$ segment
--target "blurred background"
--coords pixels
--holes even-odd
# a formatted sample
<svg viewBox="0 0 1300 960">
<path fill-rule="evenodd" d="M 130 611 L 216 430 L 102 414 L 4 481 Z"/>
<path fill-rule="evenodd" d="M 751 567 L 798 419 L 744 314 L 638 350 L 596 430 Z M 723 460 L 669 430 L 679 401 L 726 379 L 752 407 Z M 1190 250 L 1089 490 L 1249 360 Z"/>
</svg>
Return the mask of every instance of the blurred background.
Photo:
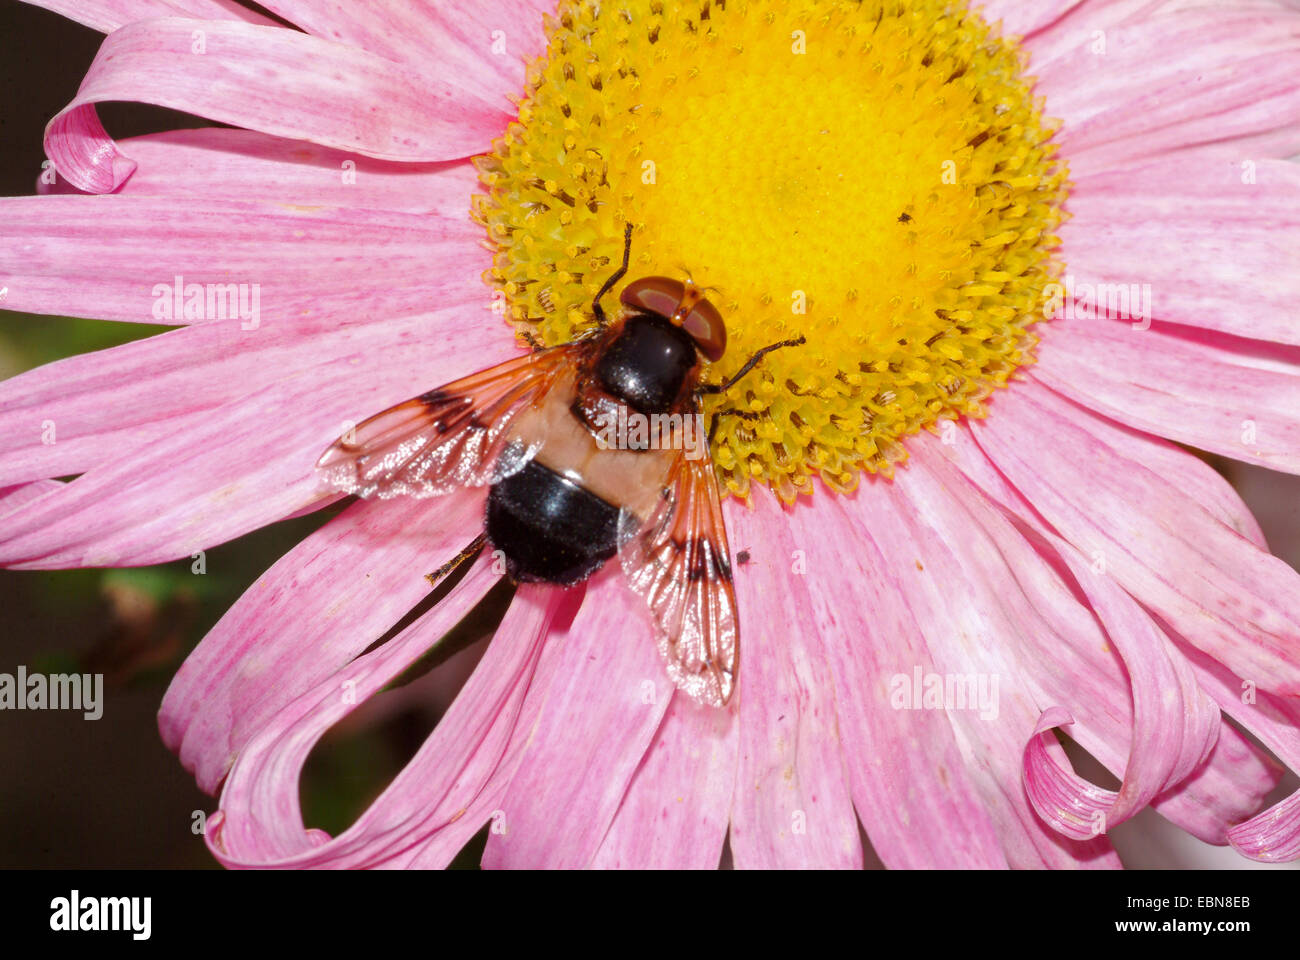
<svg viewBox="0 0 1300 960">
<path fill-rule="evenodd" d="M 191 832 L 195 811 L 212 811 L 216 801 L 201 792 L 159 738 L 155 718 L 166 684 L 187 653 L 251 583 L 285 551 L 338 512 L 338 508 L 282 523 L 206 552 L 206 575 L 194 575 L 189 559 L 148 569 L 0 573 L 0 671 L 104 673 L 106 708 L 102 718 L 90 723 L 73 711 L 0 712 L 0 867 L 216 867 L 200 837 Z M 304 777 L 302 796 L 307 823 L 336 834 L 346 827 L 413 755 L 477 660 L 507 598 L 498 592 L 466 619 L 430 671 L 360 709 L 315 750 Z M 53 13 L 11 0 L 0 0 L 0 196 L 33 194 L 43 159 L 42 134 L 46 122 L 71 100 L 103 37 Z M 64 357 L 110 347 L 158 332 L 160 328 L 80 319 L 30 316 L 0 310 L 0 379 Z M 1300 567 L 1300 479 L 1212 459 L 1255 512 L 1276 555 Z M 1230 852 L 1192 840 L 1149 811 L 1111 833 L 1128 866 L 1210 866 L 1233 869 L 1258 867 Z M 117 138 L 212 123 L 201 118 L 137 104 L 103 104 L 99 111 L 107 130 Z M 1080 772 L 1111 788 L 1117 782 L 1076 749 Z M 459 857 L 456 866 L 475 866 L 485 836 L 481 834 Z M 1295 777 L 1288 777 L 1273 800 L 1297 788 Z"/>
</svg>

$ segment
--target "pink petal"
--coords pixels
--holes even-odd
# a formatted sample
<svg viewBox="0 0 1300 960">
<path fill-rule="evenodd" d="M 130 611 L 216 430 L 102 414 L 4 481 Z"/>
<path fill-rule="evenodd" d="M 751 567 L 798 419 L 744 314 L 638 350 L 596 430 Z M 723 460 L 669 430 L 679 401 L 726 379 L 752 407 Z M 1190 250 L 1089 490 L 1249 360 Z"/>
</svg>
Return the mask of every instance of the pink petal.
<svg viewBox="0 0 1300 960">
<path fill-rule="evenodd" d="M 1287 7 L 1291 0 L 1090 0 L 1075 5 L 1068 12 L 1025 38 L 1024 44 L 1031 54 L 1030 73 L 1039 76 L 1071 70 L 1070 61 L 1084 55 L 1105 56 L 1109 49 L 1108 45 L 1099 53 L 1097 45 L 1100 35 L 1122 26 L 1133 26 L 1151 22 L 1155 18 L 1199 8 L 1222 10 L 1239 13 L 1248 8 L 1274 13 Z"/>
<path fill-rule="evenodd" d="M 1178 486 L 1220 522 L 1265 551 L 1269 549 L 1258 523 L 1244 502 L 1226 479 L 1202 460 L 1171 444 L 1153 437 L 1138 435 L 1140 441 L 1129 448 L 1130 455 L 1149 470 L 1162 476 L 1178 476 Z M 966 452 L 961 444 L 968 441 L 978 447 L 968 419 L 962 422 L 953 438 L 958 441 L 951 449 L 945 444 L 945 452 L 955 461 L 970 480 L 976 483 L 985 494 L 1015 515 L 1026 518 L 1042 531 L 1050 530 L 1037 517 L 1033 506 L 982 453 Z M 1120 426 L 1121 433 L 1132 433 Z"/>
<path fill-rule="evenodd" d="M 1070 866 L 1113 867 L 1120 865 L 1108 841 L 1100 836 L 1085 842 L 1066 839 L 1044 824 L 1031 807 L 1021 787 L 1021 755 L 1042 710 L 1053 704 L 1041 688 L 1053 671 L 1036 648 L 1039 636 L 1050 636 L 1053 624 L 1038 611 L 1051 584 L 1041 561 L 1014 535 L 1008 521 L 950 468 L 942 471 L 915 457 L 893 483 L 878 480 L 879 496 L 857 496 L 861 521 L 877 542 L 887 544 L 899 587 L 919 625 L 929 656 L 903 671 L 901 694 L 916 686 L 917 672 L 923 684 L 945 684 L 949 675 L 983 685 L 984 702 L 930 703 L 930 709 L 941 708 L 952 726 L 968 774 L 985 807 L 1011 867 Z M 896 703 L 891 681 L 891 706 L 921 708 L 910 696 Z M 1078 609 L 1076 618 L 1090 617 L 1088 610 Z M 1059 744 L 1051 750 L 1064 763 Z"/>
<path fill-rule="evenodd" d="M 273 22 L 233 0 L 119 0 L 23 0 L 105 33 L 109 33 L 128 23 L 140 20 L 162 17 L 190 16 L 214 19 L 231 19 L 260 24 L 269 24 Z"/>
<path fill-rule="evenodd" d="M 1300 706 L 1295 700 L 1276 697 L 1257 689 L 1253 682 L 1235 675 L 1222 664 L 1195 650 L 1187 647 L 1187 654 L 1196 669 L 1198 681 L 1219 703 L 1222 709 L 1278 756 L 1293 771 L 1300 770 Z M 1249 858 L 1263 862 L 1286 862 L 1300 859 L 1300 791 L 1230 830 L 1227 836 L 1234 848 Z"/>
<path fill-rule="evenodd" d="M 438 59 L 465 89 L 471 90 L 490 102 L 523 91 L 525 62 L 542 53 L 545 47 L 542 13 L 554 11 L 554 3 L 541 0 L 442 0 L 434 5 L 407 0 L 388 0 L 378 5 L 362 5 L 339 2 L 323 4 L 316 0 L 269 0 L 267 8 L 315 36 L 344 43 L 404 63 L 424 67 L 431 51 L 437 51 Z"/>
<path fill-rule="evenodd" d="M 1152 806 L 1159 814 L 1208 844 L 1227 845 L 1231 827 L 1254 814 L 1281 780 L 1284 770 L 1275 760 L 1227 723 L 1222 723 L 1214 750 L 1204 766 L 1181 784 L 1153 802 Z"/>
<path fill-rule="evenodd" d="M 1293 319 L 1294 305 L 1300 294 L 1300 167 L 1292 163 L 1198 150 L 1081 179 L 1069 203 L 1074 217 L 1060 229 L 1068 273 L 1077 283 L 1124 285 L 1149 299 L 1149 317 L 1266 340 L 1300 344 L 1300 331 Z M 1258 264 L 1269 264 L 1262 276 Z"/>
<path fill-rule="evenodd" d="M 201 788 L 212 793 L 243 746 L 290 702 L 341 669 L 429 593 L 425 575 L 450 559 L 482 530 L 482 493 L 468 491 L 435 500 L 398 500 L 391 504 L 359 501 L 293 548 L 249 588 L 186 660 L 171 683 L 160 709 L 159 726 L 165 743 L 195 775 Z"/>
<path fill-rule="evenodd" d="M 998 525 L 993 527 L 1021 582 L 1033 586 L 1035 616 L 1045 619 L 1040 629 L 1028 631 L 1029 646 L 1021 653 L 1037 660 L 1022 667 L 1042 690 L 1043 703 L 1066 705 L 1076 720 L 1069 734 L 1120 779 L 1128 775 L 1133 790 L 1140 782 L 1151 797 L 1163 788 L 1152 779 L 1163 777 L 1168 789 L 1151 803 L 1161 814 L 1210 843 L 1225 844 L 1227 828 L 1252 813 L 1277 781 L 1277 766 L 1228 726 L 1211 720 L 1210 704 L 1188 687 L 1185 666 L 1172 665 L 1177 682 L 1164 683 L 1160 691 L 1177 705 L 1161 729 L 1180 730 L 1184 721 L 1204 722 L 1187 730 L 1184 741 L 1189 751 L 1176 776 L 1145 758 L 1136 767 L 1132 761 L 1134 719 L 1130 692 L 1131 678 L 1148 676 L 1144 664 L 1130 671 L 1116 653 L 1117 641 L 1100 629 L 1087 594 L 1080 591 L 1078 575 L 1069 568 L 1082 562 L 1071 547 L 1062 543 L 988 461 L 967 429 L 960 431 L 951 443 L 941 443 L 919 435 L 910 446 L 921 463 L 946 457 L 1011 517 L 1039 555 L 1013 559 L 1025 550 Z M 1149 655 L 1161 670 L 1169 657 L 1164 634 L 1137 605 L 1109 580 L 1088 572 L 1090 591 L 1105 591 L 1111 619 L 1122 624 L 1111 631 L 1150 639 L 1149 648 L 1138 647 L 1138 656 Z M 1214 747 L 1210 758 L 1198 771 L 1190 772 L 1199 756 L 1191 747 L 1198 738 Z M 1109 828 L 1117 823 L 1112 798 L 1085 816 L 1107 813 Z M 1143 735 L 1140 743 L 1159 742 L 1159 736 Z M 1163 760 L 1175 760 L 1175 751 L 1164 754 Z M 1123 816 L 1138 810 L 1135 802 Z M 1218 473 L 1204 469 L 1222 483 Z M 1200 467 L 1201 462 L 1179 454 Z"/>
<path fill-rule="evenodd" d="M 438 163 L 399 163 L 377 160 L 297 140 L 288 140 L 255 131 L 223 128 L 203 128 L 171 131 L 123 140 L 120 145 L 139 165 L 132 177 L 117 190 L 118 196 L 161 197 L 201 202 L 234 200 L 264 204 L 268 211 L 339 207 L 428 214 L 459 221 L 467 216 L 473 194 L 478 191 L 478 175 L 472 165 L 461 160 Z M 61 179 L 50 185 L 38 184 L 38 193 L 73 193 L 76 189 Z"/>
<path fill-rule="evenodd" d="M 839 730 L 855 808 L 879 857 L 887 867 L 901 869 L 1006 867 L 1006 858 L 981 796 L 968 772 L 947 716 L 942 712 L 895 710 L 890 705 L 890 678 L 931 661 L 920 628 L 899 582 L 904 568 L 889 561 L 897 552 L 897 544 L 884 548 L 874 539 L 864 511 L 867 503 L 883 496 L 879 483 L 864 483 L 854 498 L 845 500 L 820 491 L 812 509 L 796 509 L 790 515 L 794 541 L 805 551 L 813 620 L 820 636 L 833 683 Z M 753 563 L 776 564 L 787 559 L 770 549 L 754 554 Z"/>
<path fill-rule="evenodd" d="M 1247 462 L 1300 474 L 1300 349 L 1272 348 L 1280 362 L 1285 352 L 1294 357 L 1287 371 L 1254 367 L 1250 351 L 1257 343 L 1221 335 L 1199 338 L 1181 336 L 1182 329 L 1161 323 L 1143 332 L 1110 320 L 1073 320 L 1042 325 L 1040 359 L 1030 376 L 1077 402 L 1129 426 Z"/>
<path fill-rule="evenodd" d="M 731 832 L 731 847 L 737 868 L 808 867 L 862 868 L 863 856 L 857 820 L 853 808 L 843 747 L 838 730 L 834 683 L 813 619 L 807 584 L 795 553 L 808 545 L 793 540 L 790 518 L 771 494 L 757 487 L 748 506 L 734 503 L 727 516 L 730 540 L 751 553 L 752 561 L 734 568 L 742 645 L 738 690 L 739 762 Z"/>
<path fill-rule="evenodd" d="M 1056 530 L 1134 596 L 1194 644 L 1270 691 L 1291 695 L 1300 692 L 1297 645 L 1300 616 L 1300 577 L 1282 561 L 1264 552 L 1217 519 L 1186 492 L 1177 473 L 1155 474 L 1141 462 L 1152 441 L 1091 415 L 1034 382 L 1025 382 L 998 396 L 992 417 L 975 425 L 975 437 L 994 464 Z"/>
<path fill-rule="evenodd" d="M 103 351 L 67 358 L 0 382 L 0 483 L 78 474 L 173 435 L 199 428 L 212 411 L 284 379 L 343 358 L 369 354 L 376 357 L 408 348 L 413 334 L 423 340 L 437 329 L 428 318 L 380 323 L 365 314 L 339 316 L 333 309 L 269 323 L 255 331 L 243 331 L 239 321 L 204 322 Z M 468 279 L 468 268 L 453 272 L 448 258 L 446 289 L 437 292 L 430 301 L 449 305 L 464 302 L 451 322 L 479 326 L 487 336 L 496 325 L 456 282 Z M 501 357 L 507 356 L 509 338 L 505 326 L 500 326 Z M 425 377 L 409 386 L 416 393 L 433 385 Z"/>
<path fill-rule="evenodd" d="M 972 5 L 977 7 L 984 19 L 991 23 L 1002 23 L 1002 34 L 1010 36 L 1024 36 L 1031 35 L 1049 26 L 1085 1 L 1083 0 L 1037 0 L 1033 3 L 1026 3 L 1021 0 L 978 0 Z"/>
<path fill-rule="evenodd" d="M 1069 27 L 1076 30 L 1074 51 L 1054 62 L 1030 65 L 1041 77 L 1036 91 L 1046 97 L 1046 114 L 1063 120 L 1060 141 L 1076 178 L 1130 163 L 1135 159 L 1202 144 L 1236 141 L 1243 158 L 1288 156 L 1300 147 L 1300 32 L 1297 11 L 1272 7 L 1188 9 L 1138 18 L 1125 26 L 1102 25 L 1103 53 L 1093 52 L 1098 38 L 1083 12 L 1096 5 L 1089 3 Z"/>
<path fill-rule="evenodd" d="M 332 840 L 306 831 L 299 803 L 299 777 L 310 752 L 326 731 L 425 654 L 486 592 L 497 577 L 490 555 L 481 555 L 464 579 L 430 611 L 392 640 L 337 670 L 280 710 L 245 746 L 232 768 L 221 796 L 222 817 L 215 829 L 209 820 L 208 847 L 226 866 L 279 867 L 380 867 L 410 852 L 457 818 L 445 803 L 449 793 L 453 804 L 472 800 L 481 785 L 484 769 L 498 754 L 487 741 L 495 732 L 493 721 L 504 706 L 508 713 L 511 693 L 528 674 L 555 606 L 547 602 L 515 601 L 502 627 L 519 635 L 516 643 L 500 653 L 515 661 L 508 665 L 495 656 L 488 664 L 490 671 L 478 670 L 468 718 L 458 715 L 440 738 L 437 729 L 410 764 L 352 826 Z M 457 744 L 447 741 L 453 727 L 464 735 Z M 435 739 L 442 749 L 429 749 Z"/>
<path fill-rule="evenodd" d="M 533 659 L 517 669 L 491 658 L 494 643 L 423 749 L 420 758 L 428 751 L 425 770 L 407 768 L 412 778 L 408 802 L 425 807 L 431 781 L 436 789 L 448 774 L 445 759 L 456 743 L 470 742 L 471 762 L 458 774 L 443 803 L 447 821 L 429 839 L 389 862 L 389 866 L 405 869 L 440 869 L 447 866 L 484 823 L 490 823 L 490 833 L 505 833 L 511 828 L 504 809 L 508 787 L 529 745 L 560 658 L 561 636 L 579 608 L 583 593 L 539 586 L 520 588 L 515 603 L 536 591 L 527 602 L 538 603 L 541 598 L 554 605 L 551 615 L 530 650 L 518 641 L 519 629 L 498 628 L 510 648 L 532 653 Z M 509 698 L 493 697 L 485 685 L 512 678 L 511 669 L 515 670 Z M 475 730 L 482 728 L 483 704 L 494 711 L 491 728 L 474 741 Z M 516 652 L 508 664 L 520 663 Z"/>
<path fill-rule="evenodd" d="M 1110 829 L 1141 811 L 1165 790 L 1177 786 L 1201 765 L 1215 747 L 1220 726 L 1219 710 L 1198 687 L 1190 666 L 1147 615 L 1112 579 L 1096 575 L 1074 548 L 1054 537 L 1044 541 L 1063 560 L 1123 661 L 1132 691 L 1131 742 L 1119 792 L 1096 787 L 1050 759 L 1044 747 L 1053 726 L 1074 723 L 1067 711 L 1053 706 L 1041 716 L 1025 754 L 1025 788 L 1040 815 L 1067 836 L 1082 839 Z M 1079 685 L 1074 702 L 1088 702 L 1088 695 Z"/>
<path fill-rule="evenodd" d="M 719 863 L 727 834 L 735 782 L 737 755 L 737 724 L 734 712 L 702 706 L 683 696 L 674 695 L 653 743 L 636 772 L 591 865 L 603 869 L 715 869 Z"/>
<path fill-rule="evenodd" d="M 39 569 L 68 567 L 150 564 L 186 556 L 328 499 L 313 466 L 328 444 L 362 418 L 510 353 L 509 339 L 477 323 L 465 324 L 458 311 L 390 322 L 383 331 L 399 335 L 382 357 L 363 349 L 290 376 L 212 411 L 182 433 L 166 435 L 142 449 L 129 451 L 7 517 L 0 544 L 0 565 Z"/>
<path fill-rule="evenodd" d="M 388 160 L 429 161 L 467 157 L 484 149 L 510 119 L 506 111 L 471 92 L 435 57 L 426 59 L 419 70 L 360 50 L 281 28 L 213 20 L 161 19 L 129 23 L 107 36 L 75 99 L 48 124 L 45 141 L 46 153 L 60 174 L 81 189 L 102 194 L 118 188 L 137 166 L 106 134 L 92 105 L 109 100 L 142 101 L 181 110 L 226 123 Z"/>
<path fill-rule="evenodd" d="M 1065 772 L 1070 767 L 1052 738 L 1031 737 L 1026 772 L 1028 794 L 1040 816 L 1066 837 L 1087 841 L 1142 810 L 1157 795 L 1186 777 L 1207 757 L 1218 735 L 1219 711 L 1198 690 L 1189 668 L 1136 604 L 1112 583 L 1080 583 L 1085 565 L 1066 543 L 1019 532 L 946 462 L 944 445 L 927 436 L 912 444 L 907 479 L 909 490 L 918 483 L 912 472 L 922 468 L 954 500 L 950 521 L 963 529 L 969 545 L 1005 584 L 996 599 L 987 601 L 1006 610 L 1016 628 L 1002 631 L 999 641 L 1012 659 L 1011 669 L 1043 712 L 1033 730 L 1034 735 L 1051 725 L 1074 722 L 1058 704 L 1080 713 L 1083 746 L 1100 735 L 1126 742 L 1127 762 L 1107 758 L 1125 778 L 1119 798 Z M 1044 771 L 1067 783 L 1056 792 L 1043 790 Z M 1126 669 L 1114 662 L 1109 642 L 1117 647 Z M 1113 730 L 1116 715 L 1124 720 L 1120 731 Z M 1129 711 L 1130 685 L 1135 708 Z"/>
<path fill-rule="evenodd" d="M 0 249 L 0 283 L 9 286 L 6 308 L 26 312 L 84 316 L 144 323 L 186 323 L 186 316 L 176 317 L 177 299 L 184 308 L 190 284 L 236 285 L 250 307 L 255 295 L 259 315 L 244 321 L 227 305 L 226 321 L 251 331 L 331 306 L 351 308 L 382 317 L 436 307 L 429 294 L 446 287 L 447 273 L 467 291 L 484 289 L 460 266 L 489 262 L 486 251 L 474 250 L 483 234 L 468 218 L 447 219 L 423 214 L 328 207 L 307 208 L 213 200 L 192 204 L 170 198 L 53 196 L 0 198 L 0 212 L 9 242 Z M 112 233 L 116 242 L 105 245 L 103 236 Z M 448 262 L 444 273 L 439 271 L 438 258 Z"/>
<path fill-rule="evenodd" d="M 0 515 L 11 512 L 45 495 L 61 489 L 65 484 L 61 481 L 50 479 L 36 481 L 0 487 Z"/>
<path fill-rule="evenodd" d="M 566 636 L 531 740 L 501 804 L 506 830 L 489 836 L 483 867 L 584 867 L 591 864 L 633 778 L 656 734 L 674 691 L 656 651 L 649 618 L 642 602 L 622 584 L 620 571 L 608 567 L 589 583 L 582 607 Z"/>
<path fill-rule="evenodd" d="M 1296 791 L 1274 806 L 1251 820 L 1238 825 L 1229 834 L 1233 847 L 1250 859 L 1272 863 L 1300 860 L 1300 791 Z"/>
</svg>

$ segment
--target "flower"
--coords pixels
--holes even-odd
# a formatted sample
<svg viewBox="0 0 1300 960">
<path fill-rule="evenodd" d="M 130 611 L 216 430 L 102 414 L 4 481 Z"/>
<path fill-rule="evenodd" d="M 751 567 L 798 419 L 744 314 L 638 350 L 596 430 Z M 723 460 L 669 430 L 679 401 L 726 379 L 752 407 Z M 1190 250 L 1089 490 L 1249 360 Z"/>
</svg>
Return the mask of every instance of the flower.
<svg viewBox="0 0 1300 960">
<path fill-rule="evenodd" d="M 427 501 L 355 502 L 265 573 L 180 668 L 159 714 L 163 738 L 220 804 L 206 839 L 227 866 L 441 866 L 490 821 L 485 866 L 716 866 L 726 841 L 737 866 L 861 866 L 861 826 L 886 866 L 1118 866 L 1105 831 L 1149 805 L 1193 835 L 1270 862 L 1300 857 L 1300 794 L 1260 812 L 1280 772 L 1242 727 L 1293 768 L 1300 766 L 1300 579 L 1268 550 L 1257 524 L 1229 486 L 1187 447 L 1300 473 L 1300 329 L 1295 325 L 1300 171 L 1282 159 L 1300 147 L 1300 14 L 1283 1 L 1188 0 L 943 3 L 565 3 L 444 0 L 427 9 L 265 4 L 300 33 L 228 3 L 184 0 L 195 17 L 121 20 L 101 4 L 50 3 L 109 33 L 75 100 L 49 124 L 46 148 L 60 177 L 84 193 L 3 200 L 0 275 L 14 310 L 189 324 L 160 336 L 37 369 L 0 385 L 0 563 L 30 569 L 163 563 L 326 503 L 311 465 L 349 422 L 517 352 L 489 301 L 530 337 L 552 344 L 572 335 L 618 250 L 621 222 L 638 224 L 637 271 L 695 273 L 721 290 L 734 342 L 751 348 L 797 329 L 809 337 L 717 402 L 755 415 L 725 422 L 714 453 L 727 498 L 744 653 L 733 707 L 708 710 L 670 692 L 641 606 L 607 569 L 578 591 L 521 586 L 481 664 L 414 760 L 353 826 L 333 839 L 302 824 L 297 775 L 321 735 L 428 650 L 498 578 L 484 555 L 436 606 L 385 643 L 367 650 L 428 592 L 423 576 L 481 530 L 482 490 Z M 95 102 L 140 99 L 237 125 L 113 141 L 97 122 Z M 1054 732 L 1065 731 L 1123 782 L 1115 792 L 1079 778 Z"/>
</svg>

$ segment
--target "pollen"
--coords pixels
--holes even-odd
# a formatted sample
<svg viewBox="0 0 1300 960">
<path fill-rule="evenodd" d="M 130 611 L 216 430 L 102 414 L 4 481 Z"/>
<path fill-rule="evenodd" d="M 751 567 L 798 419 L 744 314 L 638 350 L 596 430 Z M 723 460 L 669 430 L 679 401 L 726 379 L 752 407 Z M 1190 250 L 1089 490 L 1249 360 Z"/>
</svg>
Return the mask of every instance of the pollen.
<svg viewBox="0 0 1300 960">
<path fill-rule="evenodd" d="M 720 415 L 711 454 L 723 489 L 744 497 L 754 481 L 767 484 L 788 502 L 813 489 L 813 476 L 838 493 L 852 491 L 864 470 L 892 476 L 910 434 L 965 416 L 984 417 L 989 396 L 1034 355 L 1033 324 L 1043 316 L 1044 289 L 1060 275 L 1053 254 L 1068 184 L 1019 45 L 955 0 L 692 0 L 563 1 L 548 23 L 548 50 L 530 66 L 517 120 L 477 163 L 483 186 L 473 208 L 496 254 L 486 278 L 520 339 L 535 345 L 564 343 L 593 326 L 592 300 L 621 259 L 624 224 L 634 225 L 630 276 L 661 275 L 694 279 L 723 313 L 729 334 L 727 354 L 704 370 L 705 382 L 725 383 L 760 347 L 804 335 L 805 345 L 774 351 L 729 391 L 708 398 L 704 413 Z M 605 305 L 617 309 L 617 288 Z"/>
</svg>

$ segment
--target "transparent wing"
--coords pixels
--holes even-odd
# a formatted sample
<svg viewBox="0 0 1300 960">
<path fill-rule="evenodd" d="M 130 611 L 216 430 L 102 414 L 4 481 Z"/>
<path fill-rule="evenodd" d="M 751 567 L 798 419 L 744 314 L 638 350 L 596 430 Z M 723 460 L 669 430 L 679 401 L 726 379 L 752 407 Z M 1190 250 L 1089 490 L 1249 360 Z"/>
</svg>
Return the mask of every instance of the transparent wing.
<svg viewBox="0 0 1300 960">
<path fill-rule="evenodd" d="M 440 495 L 460 487 L 490 485 L 519 471 L 537 451 L 537 442 L 524 443 L 511 436 L 511 427 L 522 413 L 537 406 L 559 382 L 572 378 L 574 367 L 584 361 L 592 348 L 591 340 L 581 340 L 509 360 L 397 405 L 366 420 L 335 442 L 316 464 L 329 488 L 350 494 L 384 499 L 400 496 L 424 498 Z"/>
<path fill-rule="evenodd" d="M 624 509 L 620 519 L 620 561 L 631 588 L 645 599 L 658 626 L 658 646 L 676 686 L 698 702 L 720 707 L 728 703 L 735 686 L 739 656 L 738 621 L 729 549 L 711 458 L 691 460 L 680 454 L 675 461 L 660 499 L 643 520 Z"/>
</svg>

